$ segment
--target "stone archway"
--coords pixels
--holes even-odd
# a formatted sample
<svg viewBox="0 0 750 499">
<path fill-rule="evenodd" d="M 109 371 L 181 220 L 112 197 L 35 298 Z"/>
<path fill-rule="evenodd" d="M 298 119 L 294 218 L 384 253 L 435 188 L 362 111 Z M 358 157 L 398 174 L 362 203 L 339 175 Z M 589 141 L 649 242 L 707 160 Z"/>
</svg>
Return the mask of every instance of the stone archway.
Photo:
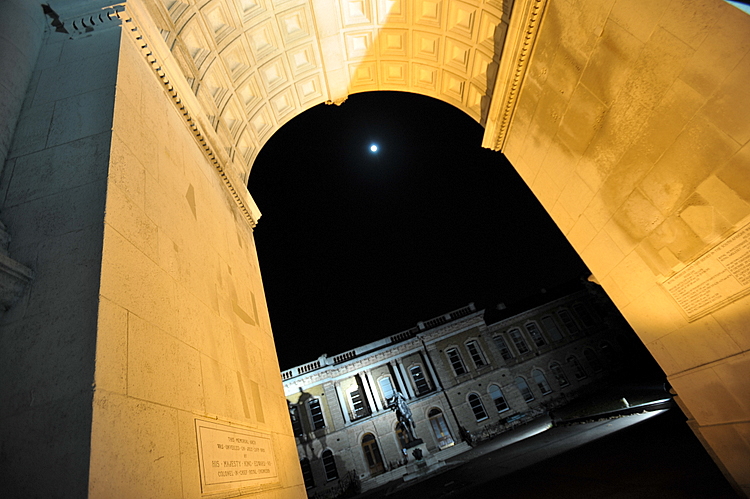
<svg viewBox="0 0 750 499">
<path fill-rule="evenodd" d="M 21 116 L 2 119 L 15 138 L 3 172 L 3 219 L 13 237 L 10 253 L 38 275 L 23 300 L 4 316 L 4 364 L 13 382 L 4 384 L 3 445 L 20 488 L 46 494 L 66 486 L 74 496 L 191 496 L 237 489 L 260 497 L 278 492 L 303 496 L 304 488 L 280 382 L 252 236 L 260 212 L 244 187 L 256 152 L 277 128 L 301 111 L 321 102 L 341 103 L 351 92 L 382 89 L 411 91 L 445 100 L 485 125 L 484 146 L 504 151 L 671 379 L 692 428 L 737 488 L 748 494 L 750 453 L 749 316 L 747 269 L 750 202 L 746 80 L 750 77 L 750 18 L 719 0 L 699 8 L 685 2 L 582 1 L 407 0 L 135 0 L 83 13 L 76 2 L 54 2 L 45 23 L 56 22 L 46 35 L 32 29 L 42 49 L 22 56 L 35 71 L 30 83 L 11 89 Z M 263 466 L 265 478 L 228 481 L 221 463 L 230 462 L 239 438 L 275 456 Z M 39 478 L 23 473 L 41 460 L 34 448 L 49 449 L 41 458 L 51 473 Z M 30 10 L 17 18 L 22 26 L 41 19 Z M 319 421 L 340 417 L 321 410 Z"/>
</svg>

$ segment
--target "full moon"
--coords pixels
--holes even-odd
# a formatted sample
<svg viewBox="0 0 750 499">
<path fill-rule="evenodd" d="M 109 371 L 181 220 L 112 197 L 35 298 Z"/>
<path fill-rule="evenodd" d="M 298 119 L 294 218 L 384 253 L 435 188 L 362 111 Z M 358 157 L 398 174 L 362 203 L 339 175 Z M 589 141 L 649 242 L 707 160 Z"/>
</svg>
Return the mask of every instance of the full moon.
<svg viewBox="0 0 750 499">
<path fill-rule="evenodd" d="M 373 143 L 370 147 L 370 151 L 373 152 L 373 153 L 378 151 L 378 146 L 374 144 Z"/>
</svg>

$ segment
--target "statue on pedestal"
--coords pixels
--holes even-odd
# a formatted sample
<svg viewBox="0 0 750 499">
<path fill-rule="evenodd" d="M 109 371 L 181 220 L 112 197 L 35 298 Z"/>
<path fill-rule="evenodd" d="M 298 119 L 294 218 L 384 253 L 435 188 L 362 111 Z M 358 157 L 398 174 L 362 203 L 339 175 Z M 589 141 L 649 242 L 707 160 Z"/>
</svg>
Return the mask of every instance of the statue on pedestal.
<svg viewBox="0 0 750 499">
<path fill-rule="evenodd" d="M 414 432 L 415 424 L 413 420 L 411 411 L 406 403 L 406 399 L 401 392 L 396 392 L 394 396 L 389 401 L 388 408 L 394 411 L 399 422 L 399 424 L 405 431 L 409 441 L 415 441 L 417 438 Z"/>
</svg>

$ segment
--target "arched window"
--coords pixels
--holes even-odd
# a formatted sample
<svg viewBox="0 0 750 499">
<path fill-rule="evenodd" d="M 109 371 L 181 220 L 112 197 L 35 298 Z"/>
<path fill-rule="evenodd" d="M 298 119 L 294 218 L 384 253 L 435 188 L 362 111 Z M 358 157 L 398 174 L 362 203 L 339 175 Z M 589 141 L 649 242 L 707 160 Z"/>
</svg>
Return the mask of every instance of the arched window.
<svg viewBox="0 0 750 499">
<path fill-rule="evenodd" d="M 515 382 L 517 388 L 526 402 L 530 402 L 530 401 L 534 400 L 534 396 L 529 387 L 526 381 L 523 377 L 516 377 Z"/>
<path fill-rule="evenodd" d="M 459 352 L 457 348 L 451 348 L 446 350 L 446 354 L 456 376 L 459 376 L 467 373 L 465 366 Z"/>
<path fill-rule="evenodd" d="M 322 453 L 322 460 L 327 480 L 329 481 L 334 480 L 339 478 L 334 456 L 332 451 L 329 448 Z"/>
<path fill-rule="evenodd" d="M 501 334 L 499 334 L 495 336 L 494 335 L 493 340 L 503 359 L 507 361 L 513 359 L 513 355 L 508 346 L 505 340 Z"/>
<path fill-rule="evenodd" d="M 586 378 L 587 374 L 585 370 L 578 359 L 574 356 L 570 356 L 567 360 L 568 365 L 573 369 L 574 376 L 579 380 Z"/>
<path fill-rule="evenodd" d="M 533 341 L 536 346 L 539 347 L 545 346 L 547 343 L 540 330 L 536 322 L 530 322 L 525 325 L 525 327 Z"/>
<path fill-rule="evenodd" d="M 498 412 L 503 412 L 509 409 L 509 407 L 499 386 L 492 383 L 489 387 L 488 392 L 493 401 Z"/>
<path fill-rule="evenodd" d="M 555 378 L 557 382 L 559 387 L 562 388 L 568 386 L 569 382 L 563 370 L 562 366 L 559 363 L 555 362 L 550 365 L 550 370 Z"/>
<path fill-rule="evenodd" d="M 594 372 L 602 372 L 602 366 L 600 361 L 598 357 L 592 348 L 585 348 L 584 351 L 584 356 L 589 365 Z"/>
<path fill-rule="evenodd" d="M 560 341 L 563 337 L 561 332 L 552 316 L 546 316 L 542 318 L 542 324 L 552 342 Z"/>
<path fill-rule="evenodd" d="M 309 413 L 312 420 L 313 430 L 317 430 L 325 428 L 325 421 L 323 415 L 322 408 L 318 399 L 316 398 L 311 398 L 308 402 Z"/>
<path fill-rule="evenodd" d="M 486 362 L 484 358 L 484 355 L 478 342 L 473 340 L 466 343 L 466 347 L 474 364 L 477 369 L 486 365 Z"/>
<path fill-rule="evenodd" d="M 559 317 L 567 330 L 569 334 L 573 334 L 578 333 L 579 329 L 577 325 L 573 319 L 569 311 L 562 309 L 557 312 L 558 317 Z"/>
<path fill-rule="evenodd" d="M 303 458 L 300 462 L 302 472 L 305 486 L 307 488 L 311 488 L 315 487 L 314 479 L 310 462 L 307 458 Z"/>
<path fill-rule="evenodd" d="M 416 365 L 409 368 L 412 378 L 416 387 L 417 396 L 420 396 L 430 391 L 430 386 L 426 379 L 422 370 L 421 366 Z"/>
<path fill-rule="evenodd" d="M 534 381 L 542 394 L 547 394 L 553 392 L 543 372 L 539 369 L 535 369 L 532 374 Z"/>
<path fill-rule="evenodd" d="M 469 404 L 474 414 L 476 421 L 481 421 L 488 418 L 488 416 L 482 403 L 480 398 L 477 394 L 471 393 L 468 397 Z"/>
<path fill-rule="evenodd" d="M 432 429 L 438 443 L 438 445 L 441 450 L 454 445 L 454 441 L 450 432 L 447 424 L 441 410 L 436 408 L 434 408 L 429 411 L 428 416 Z"/>
<path fill-rule="evenodd" d="M 529 350 L 528 346 L 519 329 L 515 328 L 508 331 L 508 332 L 519 354 L 522 355 L 530 351 Z"/>
<path fill-rule="evenodd" d="M 361 446 L 371 474 L 373 475 L 381 473 L 385 471 L 382 457 L 376 440 L 373 434 L 368 433 L 363 436 Z"/>
</svg>

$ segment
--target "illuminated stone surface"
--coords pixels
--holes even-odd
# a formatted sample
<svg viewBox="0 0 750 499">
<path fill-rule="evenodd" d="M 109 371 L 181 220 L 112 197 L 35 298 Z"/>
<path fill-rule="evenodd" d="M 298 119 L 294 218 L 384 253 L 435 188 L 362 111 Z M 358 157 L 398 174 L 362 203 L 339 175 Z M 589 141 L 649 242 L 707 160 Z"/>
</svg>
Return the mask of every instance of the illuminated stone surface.
<svg viewBox="0 0 750 499">
<path fill-rule="evenodd" d="M 661 284 L 743 227 L 750 217 L 750 90 L 750 17 L 724 2 L 601 0 L 519 0 L 513 5 L 497 0 L 133 0 L 111 9 L 106 2 L 52 1 L 55 14 L 45 17 L 22 0 L 9 0 L 0 7 L 1 78 L 0 141 L 4 158 L 2 219 L 13 237 L 9 253 L 37 275 L 26 295 L 3 318 L 2 439 L 8 470 L 22 489 L 38 494 L 102 497 L 200 497 L 195 418 L 209 418 L 271 435 L 279 472 L 278 482 L 247 491 L 260 497 L 304 497 L 253 245 L 252 229 L 260 215 L 244 185 L 260 148 L 281 125 L 320 102 L 342 103 L 351 92 L 400 89 L 434 97 L 456 106 L 485 126 L 484 146 L 503 150 L 667 373 L 694 430 L 736 486 L 750 491 L 749 297 L 745 296 L 690 322 Z M 26 473 L 29 469 L 49 470 L 42 476 Z"/>
</svg>

